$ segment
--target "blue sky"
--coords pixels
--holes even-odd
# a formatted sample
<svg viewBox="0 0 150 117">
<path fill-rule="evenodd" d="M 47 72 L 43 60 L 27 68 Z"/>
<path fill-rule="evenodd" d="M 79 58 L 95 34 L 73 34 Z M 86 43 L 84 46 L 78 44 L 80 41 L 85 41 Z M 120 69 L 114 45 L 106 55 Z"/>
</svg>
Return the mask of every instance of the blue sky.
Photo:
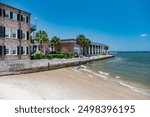
<svg viewBox="0 0 150 117">
<path fill-rule="evenodd" d="M 83 34 L 90 39 L 95 42 L 104 43 L 109 45 L 111 50 L 132 51 L 143 51 L 150 50 L 150 0 L 0 0 L 0 1 L 13 6 L 32 13 L 32 24 L 37 16 L 37 23 L 38 29 L 45 30 L 48 34 L 50 38 L 55 35 L 59 36 L 61 38 L 75 38 L 79 34 Z"/>
</svg>

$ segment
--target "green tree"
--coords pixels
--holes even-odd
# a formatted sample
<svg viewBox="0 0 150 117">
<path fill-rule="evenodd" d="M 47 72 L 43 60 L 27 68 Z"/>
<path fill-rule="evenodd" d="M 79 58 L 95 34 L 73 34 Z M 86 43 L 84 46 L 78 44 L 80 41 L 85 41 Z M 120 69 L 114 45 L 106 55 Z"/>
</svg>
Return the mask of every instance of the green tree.
<svg viewBox="0 0 150 117">
<path fill-rule="evenodd" d="M 60 38 L 56 36 L 54 36 L 51 38 L 51 42 L 50 40 L 52 47 L 52 51 L 54 51 L 54 47 L 58 46 L 60 43 Z"/>
<path fill-rule="evenodd" d="M 42 50 L 42 45 L 44 45 L 48 40 L 48 36 L 46 32 L 42 30 L 38 31 L 40 32 L 36 32 L 34 39 L 35 40 L 39 43 L 40 47 L 38 47 L 41 52 Z"/>
<path fill-rule="evenodd" d="M 107 53 L 107 52 L 109 48 L 109 46 L 105 45 L 104 48 L 105 52 Z"/>
<path fill-rule="evenodd" d="M 109 46 L 105 45 L 104 49 L 107 51 L 109 48 Z"/>
<path fill-rule="evenodd" d="M 83 49 L 83 55 L 85 55 L 85 47 L 87 49 L 91 44 L 91 43 L 90 39 L 86 38 L 85 36 L 80 34 L 80 35 L 77 36 L 76 40 L 78 45 L 80 45 Z"/>
</svg>

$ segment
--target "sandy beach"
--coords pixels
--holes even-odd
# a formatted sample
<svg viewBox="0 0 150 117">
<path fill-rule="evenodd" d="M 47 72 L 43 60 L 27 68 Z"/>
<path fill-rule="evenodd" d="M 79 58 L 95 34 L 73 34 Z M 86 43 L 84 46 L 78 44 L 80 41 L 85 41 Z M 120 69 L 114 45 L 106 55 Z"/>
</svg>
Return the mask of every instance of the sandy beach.
<svg viewBox="0 0 150 117">
<path fill-rule="evenodd" d="M 84 99 L 89 100 L 95 99 L 94 100 L 102 99 L 106 100 L 107 99 L 112 100 L 116 99 L 123 100 L 135 100 L 139 99 L 141 100 L 146 99 L 150 99 L 150 97 L 139 93 L 137 93 L 122 85 L 118 84 L 114 82 L 108 81 L 102 78 L 99 78 L 89 73 L 83 71 L 79 69 L 76 69 L 72 67 L 68 68 L 67 68 L 49 71 L 36 73 L 17 75 L 0 77 L 0 99 L 3 100 L 10 100 L 8 99 L 15 100 L 80 100 Z"/>
</svg>

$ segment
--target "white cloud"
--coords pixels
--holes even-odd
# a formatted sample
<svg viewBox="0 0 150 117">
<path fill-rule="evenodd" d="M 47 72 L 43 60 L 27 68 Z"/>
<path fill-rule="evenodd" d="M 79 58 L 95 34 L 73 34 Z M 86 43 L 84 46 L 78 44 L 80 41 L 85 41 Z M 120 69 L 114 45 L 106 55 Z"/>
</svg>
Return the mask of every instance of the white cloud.
<svg viewBox="0 0 150 117">
<path fill-rule="evenodd" d="M 139 36 L 144 37 L 149 37 L 150 35 L 150 34 L 146 33 L 144 33 Z"/>
</svg>

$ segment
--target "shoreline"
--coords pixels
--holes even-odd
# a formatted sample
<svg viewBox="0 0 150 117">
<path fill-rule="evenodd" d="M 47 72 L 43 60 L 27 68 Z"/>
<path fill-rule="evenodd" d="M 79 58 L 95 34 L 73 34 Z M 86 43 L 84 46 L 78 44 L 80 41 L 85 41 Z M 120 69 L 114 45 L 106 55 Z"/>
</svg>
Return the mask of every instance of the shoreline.
<svg viewBox="0 0 150 117">
<path fill-rule="evenodd" d="M 5 100 L 9 99 L 16 100 L 20 99 L 23 100 L 29 99 L 32 100 L 118 100 L 116 99 L 123 100 L 149 100 L 150 96 L 146 96 L 136 92 L 134 92 L 128 88 L 114 82 L 109 81 L 107 80 L 103 77 L 97 77 L 93 75 L 90 73 L 84 72 L 80 69 L 77 69 L 73 67 L 68 67 L 70 68 L 65 68 L 56 70 L 41 72 L 28 74 L 24 74 L 11 76 L 4 76 L 0 78 L 0 99 Z"/>
<path fill-rule="evenodd" d="M 127 80 L 120 78 L 122 76 L 117 76 L 116 74 L 116 77 L 109 75 L 111 74 L 103 71 L 99 71 L 99 74 L 98 72 L 91 69 L 85 66 L 86 67 L 82 67 L 84 68 L 80 70 L 88 73 L 93 74 L 99 78 L 106 80 L 110 82 L 113 82 L 128 88 L 129 89 L 135 92 L 139 93 L 143 95 L 150 96 L 150 89 L 143 84 L 139 84 L 138 82 L 131 82 Z"/>
</svg>

